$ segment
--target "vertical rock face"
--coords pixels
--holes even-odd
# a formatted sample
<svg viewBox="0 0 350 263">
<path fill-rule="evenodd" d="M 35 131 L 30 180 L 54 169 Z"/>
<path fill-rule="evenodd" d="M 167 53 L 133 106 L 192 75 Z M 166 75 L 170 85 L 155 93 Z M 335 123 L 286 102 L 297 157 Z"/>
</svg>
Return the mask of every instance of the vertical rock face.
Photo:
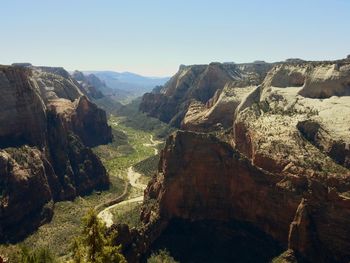
<svg viewBox="0 0 350 263">
<path fill-rule="evenodd" d="M 26 146 L 19 148 L 10 148 L 0 151 L 0 204 L 1 208 L 0 215 L 1 224 L 0 231 L 1 240 L 7 240 L 13 238 L 14 236 L 23 237 L 28 231 L 32 231 L 36 226 L 51 218 L 52 214 L 52 203 L 50 203 L 52 199 L 50 184 L 57 184 L 57 178 L 50 164 L 43 154 L 37 149 Z"/>
<path fill-rule="evenodd" d="M 201 222 L 214 219 L 223 222 L 234 220 L 255 227 L 276 241 L 287 250 L 279 259 L 302 259 L 311 262 L 350 262 L 350 216 L 350 173 L 349 168 L 350 118 L 348 88 L 349 60 L 328 62 L 313 62 L 297 61 L 275 64 L 265 75 L 265 79 L 259 79 L 258 86 L 250 88 L 245 94 L 238 93 L 239 85 L 233 83 L 230 90 L 223 89 L 215 94 L 203 105 L 200 99 L 190 102 L 181 126 L 193 131 L 202 131 L 206 133 L 180 131 L 169 137 L 162 153 L 158 171 L 147 187 L 141 218 L 146 225 L 146 231 L 150 243 L 155 242 L 172 221 L 178 219 L 194 222 Z M 206 108 L 216 110 L 222 121 L 232 117 L 232 125 L 226 123 L 228 130 L 219 133 L 215 128 L 214 115 L 204 114 L 199 118 Z M 158 96 L 170 101 L 176 92 L 175 86 L 169 86 L 159 94 L 145 95 L 144 100 L 148 97 L 152 102 L 152 96 Z M 194 77 L 190 83 L 199 83 L 201 79 Z M 232 102 L 227 108 L 222 105 L 228 100 Z M 150 101 L 146 106 L 152 108 Z"/>
<path fill-rule="evenodd" d="M 2 124 L 0 130 L 0 144 L 2 148 L 24 144 L 37 145 L 43 146 L 45 142 L 46 123 L 45 121 L 46 115 L 44 106 L 39 94 L 33 87 L 33 84 L 28 79 L 29 70 L 14 68 L 4 68 L 0 68 L 0 85 L 1 89 L 0 104 L 0 123 Z"/>
<path fill-rule="evenodd" d="M 332 96 L 350 96 L 350 66 L 348 62 L 342 61 L 335 63 L 329 63 L 317 66 L 309 70 L 308 74 L 309 76 L 306 81 L 304 88 L 300 90 L 299 94 L 305 97 L 314 98 L 328 98 Z"/>
<path fill-rule="evenodd" d="M 295 210 L 299 203 L 298 195 L 293 196 L 290 192 L 276 185 L 280 178 L 256 168 L 243 156 L 228 144 L 221 141 L 212 136 L 187 132 L 178 132 L 170 137 L 162 153 L 159 169 L 159 175 L 149 188 L 146 196 L 158 199 L 160 217 L 164 219 L 179 218 L 194 220 L 200 220 L 207 219 L 227 221 L 231 219 L 240 220 L 257 224 L 268 233 L 281 242 L 287 243 L 287 236 L 280 233 L 288 233 L 289 225 L 294 216 Z M 144 212 L 145 220 L 151 215 Z"/>
<path fill-rule="evenodd" d="M 73 130 L 80 138 L 85 145 L 90 146 L 94 146 L 108 142 L 112 140 L 111 133 L 111 127 L 107 125 L 107 120 L 106 113 L 91 102 L 85 97 L 81 97 L 77 103 L 76 108 L 76 114 L 73 116 L 72 121 Z"/>
<path fill-rule="evenodd" d="M 140 105 L 140 110 L 147 113 L 152 116 L 177 127 L 185 128 L 191 130 L 207 130 L 209 126 L 204 124 L 208 119 L 215 124 L 219 123 L 227 128 L 228 126 L 232 125 L 232 121 L 227 124 L 227 120 L 220 120 L 216 116 L 230 107 L 235 108 L 237 101 L 232 101 L 228 99 L 227 92 L 232 93 L 236 88 L 238 93 L 249 92 L 247 89 L 239 89 L 250 87 L 261 83 L 272 64 L 264 63 L 240 64 L 230 64 L 212 63 L 208 65 L 181 66 L 177 74 L 166 83 L 159 93 L 146 93 Z M 226 92 L 222 92 L 226 86 Z"/>
<path fill-rule="evenodd" d="M 349 238 L 350 230 L 348 226 L 349 222 L 350 208 L 350 200 L 340 196 L 333 190 L 327 192 L 327 189 L 323 189 L 323 195 L 319 195 L 317 200 L 313 195 L 303 199 L 298 207 L 294 220 L 291 225 L 289 236 L 289 247 L 305 256 L 309 261 L 316 262 L 348 262 L 350 257 L 350 245 Z"/>
<path fill-rule="evenodd" d="M 108 177 L 102 163 L 87 146 L 93 146 L 111 141 L 112 137 L 110 128 L 107 124 L 106 114 L 84 96 L 78 83 L 70 78 L 69 74 L 62 68 L 54 68 L 16 67 L 0 66 L 0 73 L 0 164 L 0 241 L 20 239 L 52 216 L 52 201 L 67 199 L 71 199 L 78 195 L 87 193 L 97 188 L 108 187 L 109 183 Z"/>
<path fill-rule="evenodd" d="M 151 229 L 158 225 L 163 230 L 172 219 L 178 218 L 191 221 L 218 220 L 224 222 L 235 220 L 249 224 L 261 230 L 280 243 L 283 247 L 292 249 L 311 262 L 346 262 L 350 259 L 349 223 L 350 199 L 339 194 L 335 188 L 331 189 L 326 186 L 324 182 L 311 177 L 275 174 L 258 168 L 231 146 L 210 135 L 187 132 L 178 132 L 169 138 L 162 153 L 158 174 L 153 178 L 145 192 L 145 203 L 142 214 L 142 220 Z M 162 233 L 157 233 L 152 242 Z M 332 179 L 343 181 L 340 177 Z"/>
</svg>

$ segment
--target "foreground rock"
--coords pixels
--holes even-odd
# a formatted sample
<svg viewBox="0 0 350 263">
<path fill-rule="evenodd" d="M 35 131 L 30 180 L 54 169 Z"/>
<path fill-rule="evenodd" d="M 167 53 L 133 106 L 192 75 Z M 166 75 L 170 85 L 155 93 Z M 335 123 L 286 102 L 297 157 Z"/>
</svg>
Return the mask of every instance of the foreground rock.
<svg viewBox="0 0 350 263">
<path fill-rule="evenodd" d="M 51 218 L 53 201 L 71 199 L 78 195 L 85 194 L 97 188 L 108 187 L 109 183 L 108 177 L 102 163 L 87 146 L 92 146 L 103 143 L 107 143 L 112 140 L 111 130 L 108 126 L 105 113 L 99 109 L 84 96 L 78 83 L 62 68 L 53 68 L 25 66 L 21 65 L 17 67 L 4 66 L 0 67 L 0 196 L 0 241 L 14 241 L 21 238 L 41 224 Z"/>
<path fill-rule="evenodd" d="M 224 222 L 237 221 L 246 223 L 256 228 L 276 240 L 281 247 L 290 248 L 312 262 L 347 262 L 350 257 L 349 225 L 350 205 L 350 199 L 340 193 L 345 190 L 350 190 L 346 183 L 339 188 L 327 187 L 327 183 L 316 176 L 281 174 L 272 173 L 253 165 L 250 160 L 241 154 L 230 145 L 209 135 L 186 132 L 179 132 L 170 137 L 164 150 L 163 150 L 158 174 L 150 183 L 145 194 L 145 203 L 142 215 L 142 220 L 152 231 L 148 235 L 150 244 L 157 240 L 173 219 L 184 219 L 189 221 L 218 220 Z M 348 173 L 332 179 L 340 184 L 350 177 Z"/>
<path fill-rule="evenodd" d="M 187 91 L 195 92 L 205 78 L 202 74 L 208 67 L 183 67 L 174 80 L 159 93 L 145 95 L 142 109 L 150 114 L 194 132 L 180 131 L 170 136 L 162 153 L 158 171 L 147 187 L 141 218 L 145 225 L 141 235 L 147 238 L 134 237 L 134 243 L 141 242 L 138 250 L 125 248 L 125 254 L 135 255 L 135 251 L 144 253 L 168 239 L 164 237 L 173 228 L 175 220 L 180 220 L 189 226 L 193 224 L 201 225 L 208 220 L 242 226 L 233 236 L 254 236 L 256 241 L 270 244 L 271 251 L 259 252 L 254 262 L 265 262 L 285 250 L 278 259 L 287 262 L 296 262 L 305 260 L 309 262 L 350 262 L 350 248 L 350 175 L 349 164 L 350 124 L 349 91 L 350 62 L 346 60 L 323 62 L 306 62 L 299 59 L 270 65 L 255 84 L 251 84 L 239 88 L 223 75 L 215 73 L 221 81 L 211 76 L 213 83 L 219 83 L 219 92 L 208 92 L 206 98 L 189 99 Z M 174 101 L 174 97 L 183 106 L 166 108 Z M 186 75 L 187 85 L 180 86 Z M 244 239 L 238 242 L 252 242 Z"/>
</svg>

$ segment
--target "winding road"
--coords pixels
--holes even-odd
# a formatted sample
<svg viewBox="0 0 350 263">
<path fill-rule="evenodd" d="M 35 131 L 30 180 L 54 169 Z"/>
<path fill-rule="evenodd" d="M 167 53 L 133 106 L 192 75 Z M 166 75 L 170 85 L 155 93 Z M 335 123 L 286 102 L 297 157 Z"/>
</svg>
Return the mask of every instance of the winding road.
<svg viewBox="0 0 350 263">
<path fill-rule="evenodd" d="M 112 209 L 115 209 L 119 207 L 133 203 L 142 203 L 144 198 L 143 193 L 143 192 L 147 186 L 147 185 L 140 182 L 140 179 L 143 175 L 135 171 L 134 170 L 133 166 L 130 166 L 127 170 L 127 176 L 128 182 L 131 186 L 132 187 L 138 190 L 141 190 L 142 194 L 133 198 L 125 200 L 122 199 L 118 202 L 114 204 L 107 207 L 100 212 L 98 213 L 98 217 L 103 221 L 104 221 L 107 227 L 110 227 L 113 223 L 113 215 L 111 212 Z M 158 155 L 158 150 L 156 146 L 161 143 L 163 143 L 161 141 L 153 140 L 153 135 L 151 135 L 150 139 L 150 143 L 146 143 L 142 145 L 154 148 L 154 155 Z"/>
</svg>

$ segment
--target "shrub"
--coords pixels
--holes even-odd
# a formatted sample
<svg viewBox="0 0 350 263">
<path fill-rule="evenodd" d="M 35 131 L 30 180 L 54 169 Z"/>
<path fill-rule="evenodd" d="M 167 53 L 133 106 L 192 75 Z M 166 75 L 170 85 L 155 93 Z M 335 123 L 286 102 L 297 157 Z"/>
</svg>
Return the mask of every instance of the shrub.
<svg viewBox="0 0 350 263">
<path fill-rule="evenodd" d="M 22 263 L 53 263 L 58 262 L 56 258 L 50 250 L 46 248 L 41 248 L 34 250 L 30 250 L 26 247 L 22 247 L 21 250 L 18 261 Z"/>
<path fill-rule="evenodd" d="M 152 254 L 147 260 L 147 263 L 177 263 L 177 261 L 172 257 L 168 251 L 164 249 L 165 250 L 160 250 L 156 253 Z"/>
</svg>

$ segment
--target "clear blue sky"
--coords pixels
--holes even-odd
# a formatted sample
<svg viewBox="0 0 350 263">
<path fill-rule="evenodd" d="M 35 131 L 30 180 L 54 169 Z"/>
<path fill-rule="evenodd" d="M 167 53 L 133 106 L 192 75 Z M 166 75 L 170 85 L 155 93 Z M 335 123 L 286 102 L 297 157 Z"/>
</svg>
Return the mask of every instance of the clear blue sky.
<svg viewBox="0 0 350 263">
<path fill-rule="evenodd" d="M 145 75 L 171 75 L 176 72 L 180 64 L 195 64 L 219 61 L 249 62 L 255 60 L 277 61 L 292 57 L 298 57 L 306 59 L 331 59 L 342 58 L 350 53 L 350 0 L 247 0 L 243 1 L 225 0 L 122 0 L 1 0 L 0 5 L 0 64 L 9 64 L 13 62 L 31 62 L 36 65 L 62 66 L 67 69 L 131 71 Z"/>
</svg>

